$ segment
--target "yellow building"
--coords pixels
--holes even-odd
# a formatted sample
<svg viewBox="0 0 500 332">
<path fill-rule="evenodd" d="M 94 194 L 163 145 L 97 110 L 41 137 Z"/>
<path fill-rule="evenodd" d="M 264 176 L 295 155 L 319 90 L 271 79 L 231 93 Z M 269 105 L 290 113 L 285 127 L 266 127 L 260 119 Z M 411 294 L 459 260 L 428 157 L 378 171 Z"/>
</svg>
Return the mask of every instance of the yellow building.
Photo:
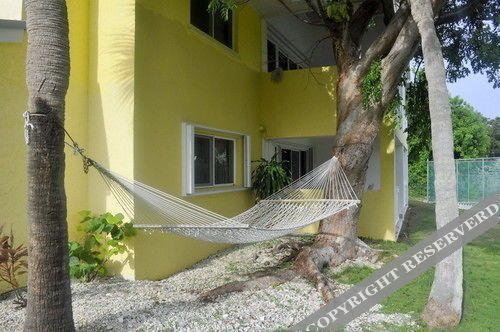
<svg viewBox="0 0 500 332">
<path fill-rule="evenodd" d="M 322 45 L 311 52 L 311 47 L 323 33 L 317 28 L 303 25 L 288 13 L 264 0 L 254 0 L 240 8 L 226 21 L 206 11 L 206 1 L 114 0 L 67 0 L 69 10 L 71 71 L 66 111 L 66 127 L 91 156 L 109 168 L 129 178 L 143 182 L 226 216 L 233 216 L 254 204 L 251 189 L 251 160 L 276 154 L 289 161 L 293 177 L 298 177 L 329 158 L 337 126 L 335 92 L 337 73 L 329 45 Z M 26 242 L 25 207 L 25 151 L 22 114 L 26 105 L 25 68 L 26 39 L 20 0 L 0 0 L 0 223 L 12 228 L 18 242 Z M 405 136 L 387 124 L 378 137 L 370 162 L 359 230 L 362 236 L 396 240 L 407 199 L 405 176 Z M 112 271 L 131 279 L 160 279 L 186 268 L 224 247 L 169 234 L 140 233 L 129 242 L 129 252 L 111 265 Z M 71 239 L 77 238 L 78 211 L 88 209 L 96 213 L 120 211 L 120 207 L 95 173 L 83 174 L 80 160 L 67 151 L 66 185 L 68 200 L 68 219 Z M 0 291 L 6 288 L 0 282 Z"/>
</svg>

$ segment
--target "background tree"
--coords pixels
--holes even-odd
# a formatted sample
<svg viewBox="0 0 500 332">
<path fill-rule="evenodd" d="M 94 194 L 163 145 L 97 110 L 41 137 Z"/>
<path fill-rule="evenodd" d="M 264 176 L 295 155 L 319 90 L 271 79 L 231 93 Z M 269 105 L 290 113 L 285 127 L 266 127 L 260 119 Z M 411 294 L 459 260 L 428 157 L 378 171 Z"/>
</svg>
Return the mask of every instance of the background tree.
<svg viewBox="0 0 500 332">
<path fill-rule="evenodd" d="M 418 47 L 419 41 L 417 27 L 410 14 L 409 5 L 406 1 L 401 1 L 396 12 L 392 0 L 364 0 L 358 3 L 348 0 L 302 0 L 317 19 L 313 22 L 305 20 L 291 10 L 283 0 L 277 0 L 296 17 L 305 23 L 323 27 L 327 36 L 322 40 L 331 42 L 334 58 L 339 74 L 337 89 L 337 129 L 333 152 L 346 172 L 350 182 L 358 197 L 362 197 L 368 160 L 385 111 L 392 105 L 396 89 Z M 454 59 L 451 63 L 471 61 L 473 71 L 487 70 L 490 79 L 497 84 L 500 80 L 498 68 L 500 60 L 493 56 L 499 48 L 495 34 L 498 33 L 498 23 L 493 17 L 500 11 L 496 0 L 456 0 L 451 3 L 443 0 L 433 0 L 432 4 L 436 13 L 441 12 L 443 18 L 439 24 L 453 25 L 457 33 L 444 30 L 445 46 L 475 42 L 477 47 L 471 48 L 471 53 L 456 52 L 454 48 L 446 48 Z M 322 269 L 361 255 L 372 255 L 365 245 L 361 244 L 357 237 L 357 223 L 360 209 L 350 209 L 321 222 L 318 236 L 313 244 L 300 252 L 295 261 L 295 271 L 316 283 L 320 292 L 328 300 L 331 296 L 328 282 L 321 273 Z M 385 27 L 379 36 L 363 52 L 361 47 L 364 35 L 376 15 L 383 15 Z M 228 11 L 247 1 L 229 0 L 210 0 L 210 10 L 221 12 L 223 16 L 227 16 Z M 455 77 L 467 73 L 454 71 Z M 483 24 L 491 24 L 491 29 L 483 28 Z"/>
<path fill-rule="evenodd" d="M 424 71 L 420 70 L 416 73 L 413 81 L 408 85 L 407 94 L 406 112 L 408 120 L 408 141 L 409 153 L 408 157 L 409 167 L 409 180 L 410 192 L 413 196 L 420 197 L 425 196 L 427 181 L 427 160 L 432 160 L 431 131 L 427 82 Z M 450 98 L 452 118 L 454 149 L 454 155 L 455 159 L 477 158 L 486 157 L 490 154 L 491 146 L 491 127 L 487 118 L 475 111 L 473 107 L 459 97 Z"/>
<path fill-rule="evenodd" d="M 491 147 L 490 156 L 495 157 L 500 157 L 500 117 L 496 117 L 495 119 L 490 120 L 491 134 Z"/>
<path fill-rule="evenodd" d="M 412 15 L 416 22 L 421 37 L 422 51 L 425 63 L 425 72 L 428 79 L 429 112 L 430 110 L 433 154 L 436 175 L 435 180 L 436 201 L 435 208 L 437 229 L 439 229 L 458 216 L 458 205 L 456 187 L 455 165 L 453 153 L 453 137 L 450 102 L 446 82 L 446 72 L 440 43 L 434 26 L 434 15 L 430 0 L 410 0 Z M 457 325 L 461 320 L 463 291 L 462 250 L 459 249 L 437 264 L 435 271 L 434 279 L 428 302 L 423 312 L 422 317 L 430 327 L 448 327 Z"/>
<path fill-rule="evenodd" d="M 69 331 L 74 330 L 71 301 L 71 293 L 68 269 L 68 246 L 66 200 L 64 184 L 65 161 L 64 148 L 64 119 L 65 97 L 68 87 L 70 66 L 69 59 L 68 19 L 65 0 L 26 0 L 25 5 L 28 40 L 26 77 L 28 92 L 27 119 L 29 123 L 27 127 L 28 140 L 27 168 L 28 176 L 28 255 L 28 287 L 25 331 Z"/>
</svg>

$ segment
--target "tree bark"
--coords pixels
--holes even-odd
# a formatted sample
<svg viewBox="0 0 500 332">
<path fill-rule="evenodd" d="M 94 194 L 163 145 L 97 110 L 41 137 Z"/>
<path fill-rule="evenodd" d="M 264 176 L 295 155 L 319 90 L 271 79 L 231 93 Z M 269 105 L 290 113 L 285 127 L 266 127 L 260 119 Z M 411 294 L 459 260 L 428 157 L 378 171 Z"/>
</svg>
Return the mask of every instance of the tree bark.
<svg viewBox="0 0 500 332">
<path fill-rule="evenodd" d="M 429 87 L 428 91 L 431 122 L 432 145 L 435 170 L 436 207 L 435 208 L 437 228 L 441 228 L 451 220 L 458 216 L 458 208 L 456 192 L 456 186 L 451 115 L 449 100 L 449 95 L 446 85 L 446 78 L 444 62 L 440 43 L 435 30 L 432 7 L 429 0 L 410 0 L 412 15 L 417 25 L 422 41 L 422 48 L 425 64 L 425 71 Z M 462 311 L 462 298 L 463 294 L 462 283 L 462 253 L 460 249 L 448 257 L 437 265 L 429 299 L 422 316 L 429 326 L 441 328 L 455 326 L 460 322 Z"/>
<path fill-rule="evenodd" d="M 64 131 L 63 131 L 65 99 L 69 78 L 69 50 L 67 10 L 65 0 L 25 0 L 28 38 L 27 63 L 26 80 L 27 78 L 29 123 L 27 130 L 28 138 L 27 168 L 28 178 L 28 234 L 29 238 L 28 253 L 28 301 L 24 329 L 28 331 L 73 331 L 74 327 L 71 303 L 71 293 L 68 266 L 66 207 L 66 200 L 64 184 L 65 158 L 64 151 Z"/>
<path fill-rule="evenodd" d="M 353 80 L 354 75 L 348 73 L 341 73 L 337 89 L 339 125 L 332 154 L 337 157 L 347 176 L 351 185 L 357 196 L 361 198 L 365 182 L 366 171 L 374 140 L 378 134 L 381 120 L 381 110 L 379 106 L 372 109 L 364 109 L 361 82 Z M 347 260 L 362 256 L 368 256 L 371 260 L 375 256 L 373 252 L 357 238 L 357 228 L 360 206 L 343 211 L 320 223 L 319 232 L 313 244 L 309 247 L 304 248 L 298 255 L 294 265 L 296 271 L 301 275 L 315 282 L 318 290 L 326 301 L 330 300 L 333 293 L 328 281 L 321 273 L 322 268 L 336 266 Z"/>
</svg>

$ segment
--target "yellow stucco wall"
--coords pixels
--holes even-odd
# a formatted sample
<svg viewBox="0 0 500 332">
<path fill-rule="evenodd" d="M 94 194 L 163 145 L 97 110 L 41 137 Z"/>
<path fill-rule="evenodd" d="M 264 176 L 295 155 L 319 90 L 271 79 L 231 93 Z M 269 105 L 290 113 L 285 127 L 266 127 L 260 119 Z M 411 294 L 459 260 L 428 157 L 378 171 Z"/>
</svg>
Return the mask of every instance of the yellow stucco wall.
<svg viewBox="0 0 500 332">
<path fill-rule="evenodd" d="M 0 224 L 6 224 L 5 232 L 12 228 L 17 244 L 26 243 L 27 237 L 26 214 L 26 190 L 25 151 L 22 114 L 26 107 L 27 93 L 25 79 L 26 35 L 21 43 L 6 43 L 0 42 L 0 201 Z M 87 70 L 88 48 L 87 38 L 88 0 L 68 0 L 68 12 L 70 23 L 70 46 L 71 68 L 69 89 L 66 99 L 66 126 L 84 147 L 87 143 Z M 77 212 L 87 208 L 87 183 L 86 178 L 82 171 L 81 159 L 74 157 L 68 149 L 66 155 L 67 170 L 66 175 L 66 186 L 68 205 L 68 218 L 70 237 L 76 237 Z M 0 281 L 0 293 L 7 289 L 6 284 Z"/>
<path fill-rule="evenodd" d="M 252 135 L 252 160 L 260 156 L 260 137 L 258 129 L 260 46 L 260 17 L 247 5 L 236 14 L 235 25 L 235 50 L 229 49 L 189 24 L 189 1 L 167 1 L 137 0 L 136 14 L 135 137 L 135 176 L 139 181 L 153 184 L 161 190 L 181 196 L 182 162 L 181 123 L 185 122 Z M 185 268 L 223 247 L 169 234 L 156 233 L 152 235 L 142 232 L 135 239 L 136 278 L 161 278 Z M 249 190 L 189 197 L 189 201 L 224 215 L 232 216 L 249 207 L 253 201 Z M 239 165 L 242 157 L 240 152 L 236 159 Z M 242 181 L 237 173 L 237 181 Z"/>
<path fill-rule="evenodd" d="M 261 18 L 248 5 L 239 9 L 235 21 L 235 50 L 228 49 L 189 24 L 189 1 L 125 0 L 69 0 L 71 63 L 70 86 L 67 97 L 67 128 L 92 157 L 120 174 L 152 185 L 166 192 L 181 196 L 182 169 L 181 123 L 186 122 L 251 135 L 252 159 L 260 158 L 262 138 L 277 138 L 332 135 L 336 132 L 335 87 L 337 76 L 335 68 L 314 68 L 314 77 L 306 70 L 284 72 L 281 83 L 271 83 L 268 73 L 261 73 Z M 0 223 L 11 225 L 19 242 L 26 242 L 25 205 L 25 151 L 21 117 L 26 101 L 24 74 L 26 41 L 19 43 L 0 43 L 0 207 Z M 169 234 L 140 232 L 129 244 L 129 252 L 110 264 L 111 271 L 129 278 L 146 279 L 160 279 L 185 268 L 225 246 L 206 243 Z M 360 228 L 361 235 L 387 239 L 393 238 L 393 165 L 394 145 L 391 134 L 386 127 L 381 135 L 381 190 L 365 193 Z M 96 213 L 121 211 L 119 206 L 93 170 L 86 176 L 81 171 L 81 160 L 67 152 L 67 181 L 69 236 L 76 239 L 77 212 L 88 208 Z M 189 201 L 224 215 L 232 216 L 253 205 L 253 199 L 249 190 L 187 197 Z M 237 164 L 241 163 L 243 147 L 237 142 Z M 238 165 L 236 183 L 241 185 L 243 169 Z"/>
<path fill-rule="evenodd" d="M 96 160 L 105 166 L 131 179 L 134 178 L 134 60 L 135 34 L 135 0 L 90 0 L 89 41 L 89 96 L 88 119 L 88 153 Z M 92 169 L 89 175 L 89 189 L 88 193 L 89 209 L 96 213 L 110 212 L 115 213 L 120 212 L 121 208 L 96 172 Z M 130 243 L 130 251 L 109 265 L 111 272 L 121 274 L 127 278 L 134 279 L 133 254 L 133 238 Z"/>
<path fill-rule="evenodd" d="M 260 120 L 266 138 L 283 138 L 325 136 L 335 135 L 337 126 L 336 121 L 336 88 L 338 76 L 336 67 L 317 68 L 288 71 L 283 72 L 281 80 L 277 82 L 271 81 L 271 73 L 262 73 L 260 80 L 261 97 Z"/>
<path fill-rule="evenodd" d="M 369 190 L 364 192 L 362 199 L 362 207 L 360 213 L 360 218 L 358 231 L 360 236 L 379 239 L 395 241 L 394 224 L 394 180 L 394 166 L 395 146 L 393 130 L 393 123 L 384 123 L 381 127 L 379 135 L 380 161 L 380 190 Z"/>
</svg>

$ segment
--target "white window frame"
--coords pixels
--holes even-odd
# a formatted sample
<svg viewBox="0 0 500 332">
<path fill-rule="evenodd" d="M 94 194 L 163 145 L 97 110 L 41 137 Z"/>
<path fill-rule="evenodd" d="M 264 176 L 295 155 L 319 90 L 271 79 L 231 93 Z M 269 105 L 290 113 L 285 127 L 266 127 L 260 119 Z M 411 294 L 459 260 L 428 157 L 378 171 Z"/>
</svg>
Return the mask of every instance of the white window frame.
<svg viewBox="0 0 500 332">
<path fill-rule="evenodd" d="M 246 190 L 251 187 L 251 136 L 243 133 L 219 129 L 202 125 L 185 122 L 182 125 L 182 196 L 214 194 L 222 192 Z M 198 134 L 204 136 L 218 138 L 228 140 L 233 140 L 234 144 L 233 149 L 233 163 L 234 167 L 233 172 L 233 183 L 227 184 L 220 184 L 208 186 L 195 186 L 194 167 L 194 143 L 197 130 L 213 132 L 215 135 L 207 134 Z M 236 140 L 228 137 L 224 137 L 223 134 L 228 134 L 242 137 L 243 145 L 243 186 L 235 186 L 237 164 L 236 147 Z"/>
</svg>

